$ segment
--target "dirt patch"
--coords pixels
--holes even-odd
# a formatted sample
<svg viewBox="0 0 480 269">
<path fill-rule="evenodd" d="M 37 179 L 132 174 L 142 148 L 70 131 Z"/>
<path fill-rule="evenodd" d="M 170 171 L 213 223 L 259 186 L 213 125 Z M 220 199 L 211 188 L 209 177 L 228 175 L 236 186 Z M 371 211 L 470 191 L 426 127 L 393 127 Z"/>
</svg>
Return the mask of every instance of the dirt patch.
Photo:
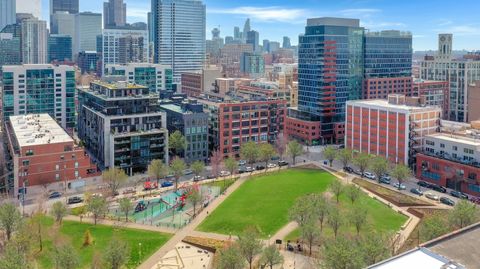
<svg viewBox="0 0 480 269">
<path fill-rule="evenodd" d="M 300 165 L 295 168 L 304 169 L 309 169 L 322 170 L 324 169 L 314 164 L 309 163 L 311 164 Z"/>
<path fill-rule="evenodd" d="M 384 187 L 367 181 L 359 178 L 356 178 L 352 181 L 356 184 L 366 189 L 384 199 L 399 207 L 433 206 L 433 204 L 415 198 L 390 189 Z"/>
<path fill-rule="evenodd" d="M 224 248 L 227 242 L 226 242 L 222 240 L 218 240 L 214 239 L 197 237 L 187 236 L 182 241 L 184 242 L 195 246 L 209 251 L 214 253 L 218 250 Z"/>
</svg>

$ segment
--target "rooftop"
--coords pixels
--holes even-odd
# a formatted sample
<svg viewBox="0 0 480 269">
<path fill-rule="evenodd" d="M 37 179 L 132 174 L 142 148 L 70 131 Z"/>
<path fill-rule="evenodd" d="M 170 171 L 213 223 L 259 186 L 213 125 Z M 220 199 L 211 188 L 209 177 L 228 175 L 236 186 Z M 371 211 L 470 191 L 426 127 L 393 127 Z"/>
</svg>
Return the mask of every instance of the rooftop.
<svg viewBox="0 0 480 269">
<path fill-rule="evenodd" d="M 321 17 L 319 18 L 311 18 L 307 19 L 307 26 L 336 26 L 355 27 L 360 27 L 360 20 L 358 19 L 339 18 L 331 17 Z"/>
<path fill-rule="evenodd" d="M 17 141 L 19 146 L 20 147 L 68 142 L 73 142 L 73 140 L 57 122 L 48 114 L 31 114 L 29 115 L 10 116 L 10 122 Z"/>
<path fill-rule="evenodd" d="M 184 110 L 183 110 L 181 106 L 173 104 L 164 104 L 160 106 L 163 109 L 168 110 L 179 113 L 191 113 L 190 111 Z"/>
<path fill-rule="evenodd" d="M 389 269 L 412 268 L 433 269 L 465 269 L 465 267 L 457 265 L 451 264 L 450 266 L 446 267 L 450 262 L 448 259 L 429 250 L 425 248 L 417 248 L 417 249 L 407 252 L 367 268 L 376 269 Z"/>
<path fill-rule="evenodd" d="M 434 133 L 436 134 L 426 135 L 425 138 L 431 137 L 432 138 L 440 139 L 446 141 L 448 141 L 459 144 L 466 144 L 477 147 L 480 147 L 480 139 L 477 139 L 473 137 L 470 137 L 452 134 L 446 133 Z"/>
<path fill-rule="evenodd" d="M 399 110 L 412 112 L 430 110 L 440 110 L 442 109 L 437 107 L 431 106 L 411 106 L 404 104 L 393 104 L 388 102 L 388 100 L 380 99 L 373 99 L 371 100 L 365 100 L 347 101 L 347 104 L 349 104 L 357 106 L 362 106 L 374 108 Z"/>
<path fill-rule="evenodd" d="M 104 81 L 98 80 L 93 82 L 92 83 L 92 84 L 96 84 L 107 88 L 112 90 L 123 89 L 134 89 L 149 88 L 147 87 L 142 85 L 130 83 L 123 81 L 124 82 L 121 81 L 112 83 Z"/>
</svg>

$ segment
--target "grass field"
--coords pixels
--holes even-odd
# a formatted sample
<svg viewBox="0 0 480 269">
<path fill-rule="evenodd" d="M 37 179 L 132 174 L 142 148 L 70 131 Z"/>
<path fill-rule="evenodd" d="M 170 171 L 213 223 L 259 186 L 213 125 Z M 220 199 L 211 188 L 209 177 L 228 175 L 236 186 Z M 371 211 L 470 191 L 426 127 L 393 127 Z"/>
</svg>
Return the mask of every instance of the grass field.
<svg viewBox="0 0 480 269">
<path fill-rule="evenodd" d="M 279 229 L 288 223 L 288 212 L 297 198 L 307 193 L 320 193 L 326 191 L 329 185 L 336 178 L 329 173 L 321 170 L 305 169 L 291 169 L 254 177 L 246 182 L 234 192 L 197 228 L 201 231 L 237 235 L 251 225 L 256 225 L 264 237 L 275 234 Z M 398 231 L 407 219 L 405 216 L 395 212 L 385 205 L 364 195 L 359 200 L 367 209 L 369 227 L 380 231 Z M 340 200 L 340 210 L 348 212 L 352 205 L 343 194 Z M 294 238 L 298 237 L 298 231 L 294 231 L 288 238 Z M 344 226 L 343 230 L 353 232 L 353 227 Z"/>
<path fill-rule="evenodd" d="M 333 176 L 325 171 L 309 169 L 292 169 L 279 172 L 274 172 L 264 175 L 255 176 L 247 181 L 235 191 L 199 226 L 198 230 L 208 232 L 237 235 L 251 225 L 256 225 L 259 229 L 264 237 L 273 234 L 288 222 L 288 210 L 293 204 L 296 198 L 309 193 L 325 191 L 330 183 L 335 180 Z"/>
<path fill-rule="evenodd" d="M 52 254 L 54 245 L 53 241 L 70 242 L 78 252 L 80 259 L 80 268 L 90 268 L 94 255 L 101 255 L 112 238 L 114 236 L 128 243 L 130 250 L 130 258 L 126 268 L 136 268 L 139 263 L 147 258 L 151 255 L 165 243 L 170 239 L 171 235 L 160 233 L 133 229 L 119 228 L 109 226 L 89 224 L 71 221 L 64 221 L 59 231 L 55 227 L 52 219 L 46 217 L 43 221 L 43 232 L 45 233 L 44 250 L 37 255 L 37 260 L 39 268 L 46 269 L 54 268 L 52 261 Z M 94 241 L 92 245 L 83 248 L 83 238 L 84 234 L 87 229 L 90 231 Z M 138 244 L 141 243 L 141 248 Z"/>
</svg>

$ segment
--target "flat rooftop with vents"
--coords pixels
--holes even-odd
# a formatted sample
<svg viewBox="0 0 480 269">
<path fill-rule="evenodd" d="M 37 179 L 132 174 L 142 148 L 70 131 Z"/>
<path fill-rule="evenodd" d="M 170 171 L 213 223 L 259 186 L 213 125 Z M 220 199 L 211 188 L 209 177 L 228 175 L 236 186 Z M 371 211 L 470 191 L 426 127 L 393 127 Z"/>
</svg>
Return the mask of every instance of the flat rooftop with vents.
<svg viewBox="0 0 480 269">
<path fill-rule="evenodd" d="M 19 147 L 31 146 L 49 144 L 58 143 L 73 142 L 73 140 L 59 124 L 48 114 L 32 114 L 26 115 L 10 116 L 10 123 Z"/>
</svg>

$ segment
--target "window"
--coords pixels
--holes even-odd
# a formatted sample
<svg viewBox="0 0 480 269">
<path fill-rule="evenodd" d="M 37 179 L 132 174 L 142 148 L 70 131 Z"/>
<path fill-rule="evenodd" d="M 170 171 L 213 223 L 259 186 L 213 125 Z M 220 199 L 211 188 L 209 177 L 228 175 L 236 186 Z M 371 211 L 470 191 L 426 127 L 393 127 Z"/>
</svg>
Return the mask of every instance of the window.
<svg viewBox="0 0 480 269">
<path fill-rule="evenodd" d="M 60 175 L 58 174 L 55 175 L 55 180 L 58 180 L 56 181 L 60 180 Z"/>
<path fill-rule="evenodd" d="M 477 176 L 477 174 L 472 172 L 471 171 L 468 175 L 468 179 L 475 180 L 476 180 Z"/>
<path fill-rule="evenodd" d="M 455 151 L 459 150 L 458 149 L 458 147 L 456 146 L 452 146 L 452 149 Z"/>
<path fill-rule="evenodd" d="M 29 164 L 29 160 L 23 160 L 22 164 L 24 165 L 22 166 L 28 166 Z"/>
<path fill-rule="evenodd" d="M 440 146 L 440 148 L 445 148 L 445 144 L 441 143 Z"/>
<path fill-rule="evenodd" d="M 79 176 L 79 174 L 77 170 L 75 170 L 74 174 L 75 178 L 78 178 Z"/>
<path fill-rule="evenodd" d="M 464 153 L 469 154 L 474 154 L 474 150 L 473 149 L 465 148 L 464 149 Z"/>
<path fill-rule="evenodd" d="M 34 155 L 33 149 L 32 151 L 31 149 L 26 151 L 26 156 L 30 156 Z"/>
<path fill-rule="evenodd" d="M 79 165 L 78 162 L 75 162 L 75 168 L 78 168 Z"/>
<path fill-rule="evenodd" d="M 58 172 L 59 168 L 59 165 L 57 165 L 59 164 L 55 165 L 55 170 L 57 170 Z"/>
</svg>

